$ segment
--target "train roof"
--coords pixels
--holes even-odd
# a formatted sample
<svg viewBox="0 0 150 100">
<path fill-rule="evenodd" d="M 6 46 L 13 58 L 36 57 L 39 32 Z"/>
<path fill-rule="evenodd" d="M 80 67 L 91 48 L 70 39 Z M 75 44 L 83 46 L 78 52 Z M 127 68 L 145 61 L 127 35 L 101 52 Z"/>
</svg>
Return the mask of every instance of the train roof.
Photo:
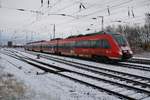
<svg viewBox="0 0 150 100">
<path fill-rule="evenodd" d="M 101 32 L 97 32 L 88 34 L 83 35 L 83 34 L 76 35 L 67 37 L 66 39 L 79 37 L 90 36 L 101 34 L 111 34 L 109 35 L 118 34 L 114 32 L 109 32 L 99 31 Z"/>
<path fill-rule="evenodd" d="M 76 35 L 72 36 L 70 36 L 64 39 L 72 39 L 82 37 L 91 36 L 103 34 L 108 34 L 112 35 L 115 34 L 119 34 L 115 32 L 110 31 L 112 32 L 98 31 L 100 32 L 91 33 L 83 35 L 83 34 Z M 44 40 L 32 42 L 26 43 L 28 44 L 37 43 L 48 42 L 58 40 L 63 40 L 63 38 L 54 38 L 56 39 L 52 39 L 49 41 Z"/>
<path fill-rule="evenodd" d="M 36 41 L 27 43 L 27 44 L 38 43 L 42 42 L 46 42 L 46 40 L 42 40 L 40 41 Z"/>
<path fill-rule="evenodd" d="M 51 39 L 51 41 L 58 40 L 62 40 L 64 38 L 54 38 L 56 39 Z"/>
</svg>

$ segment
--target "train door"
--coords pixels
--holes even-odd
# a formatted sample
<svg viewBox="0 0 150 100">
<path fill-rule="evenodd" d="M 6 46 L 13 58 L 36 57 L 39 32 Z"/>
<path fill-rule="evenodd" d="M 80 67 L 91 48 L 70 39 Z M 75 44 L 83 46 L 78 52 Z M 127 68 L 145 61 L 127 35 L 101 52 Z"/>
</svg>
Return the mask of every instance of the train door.
<svg viewBox="0 0 150 100">
<path fill-rule="evenodd" d="M 55 42 L 53 48 L 55 54 L 58 54 L 58 40 L 56 40 L 56 44 Z"/>
<path fill-rule="evenodd" d="M 39 44 L 39 48 L 40 50 L 38 51 L 43 52 L 42 43 Z"/>
<path fill-rule="evenodd" d="M 102 51 L 101 51 L 105 57 L 108 57 L 109 56 L 108 53 L 110 49 L 110 45 L 107 39 L 102 39 L 101 41 L 101 45 Z"/>
</svg>

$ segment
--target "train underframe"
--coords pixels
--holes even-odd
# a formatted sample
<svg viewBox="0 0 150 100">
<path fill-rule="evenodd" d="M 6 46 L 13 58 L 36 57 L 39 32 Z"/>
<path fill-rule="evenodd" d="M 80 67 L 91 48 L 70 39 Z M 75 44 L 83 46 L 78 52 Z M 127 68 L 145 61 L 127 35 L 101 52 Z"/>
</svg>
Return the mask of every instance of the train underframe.
<svg viewBox="0 0 150 100">
<path fill-rule="evenodd" d="M 123 53 L 125 52 L 122 53 L 123 55 L 119 57 L 110 57 L 106 56 L 94 55 L 81 54 L 71 53 L 67 53 L 58 51 L 56 52 L 57 51 L 53 52 L 42 50 L 37 50 L 31 49 L 33 50 L 29 49 L 27 50 L 32 51 L 47 53 L 59 55 L 65 56 L 76 57 L 85 58 L 90 59 L 96 61 L 107 62 L 105 63 L 110 62 L 114 62 L 125 61 L 131 58 L 132 56 L 132 55 L 128 53 Z"/>
</svg>

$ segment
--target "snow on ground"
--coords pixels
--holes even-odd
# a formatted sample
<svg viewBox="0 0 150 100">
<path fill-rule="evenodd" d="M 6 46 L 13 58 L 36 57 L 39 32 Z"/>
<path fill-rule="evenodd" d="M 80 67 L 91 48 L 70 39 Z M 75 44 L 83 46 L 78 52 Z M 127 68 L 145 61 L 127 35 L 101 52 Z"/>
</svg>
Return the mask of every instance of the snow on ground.
<svg viewBox="0 0 150 100">
<path fill-rule="evenodd" d="M 110 69 L 114 69 L 112 70 L 123 72 L 132 74 L 136 75 L 145 76 L 143 77 L 148 77 L 149 79 L 150 75 L 150 72 L 136 69 L 134 69 L 123 67 L 119 66 L 121 67 L 118 66 L 105 64 L 93 62 L 91 61 L 81 60 L 72 58 L 59 56 L 47 54 L 44 54 L 44 55 L 56 57 L 67 60 L 71 61 L 80 62 L 81 63 L 90 65 L 103 68 Z M 39 60 L 43 59 L 41 60 L 45 62 L 52 63 L 53 62 L 55 65 L 60 66 L 59 63 L 58 63 L 42 58 Z M 36 58 L 36 56 L 22 52 L 18 51 L 19 52 L 26 55 L 27 56 L 34 58 Z M 39 54 L 41 54 L 40 52 Z"/>
<path fill-rule="evenodd" d="M 4 67 L 0 66 L 0 100 L 24 100 L 25 97 L 27 99 L 25 95 L 26 87 L 24 84 L 16 79 L 13 74 L 7 73 L 3 71 Z"/>
<path fill-rule="evenodd" d="M 150 65 L 144 64 L 135 63 L 125 62 L 121 62 L 119 63 L 125 64 L 136 65 L 146 67 L 150 67 Z"/>
<path fill-rule="evenodd" d="M 150 52 L 146 51 L 148 52 L 144 52 L 136 54 L 133 55 L 133 58 L 137 58 L 146 59 L 150 60 Z M 15 50 L 24 51 L 24 49 L 20 48 L 18 48 Z"/>
<path fill-rule="evenodd" d="M 143 52 L 141 53 L 133 55 L 136 57 L 144 57 L 142 58 L 146 57 L 144 58 L 150 58 L 150 52 Z"/>
<path fill-rule="evenodd" d="M 113 96 L 107 94 L 107 93 L 99 91 L 81 84 L 74 82 L 70 80 L 54 74 L 48 73 L 46 74 L 36 75 L 36 72 L 42 73 L 43 71 L 27 64 L 23 62 L 10 57 L 0 53 L 0 66 L 4 68 L 3 70 L 6 72 L 13 74 L 16 78 L 24 83 L 28 88 L 26 95 L 27 95 L 28 99 L 29 100 L 117 100 L 117 98 Z"/>
<path fill-rule="evenodd" d="M 139 59 L 137 58 L 142 59 L 146 59 L 150 60 L 150 52 L 144 52 L 136 54 L 135 54 L 133 58 L 136 58 Z"/>
</svg>

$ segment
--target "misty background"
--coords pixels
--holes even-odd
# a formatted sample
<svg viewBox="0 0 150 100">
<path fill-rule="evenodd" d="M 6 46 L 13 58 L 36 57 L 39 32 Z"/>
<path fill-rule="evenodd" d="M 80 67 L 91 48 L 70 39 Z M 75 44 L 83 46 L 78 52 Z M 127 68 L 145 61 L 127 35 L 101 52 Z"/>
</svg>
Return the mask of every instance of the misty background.
<svg viewBox="0 0 150 100">
<path fill-rule="evenodd" d="M 16 44 L 24 44 L 27 42 L 42 40 L 48 40 L 54 38 L 63 38 L 67 37 L 71 35 L 85 34 L 94 32 L 101 31 L 102 23 L 102 15 L 104 19 L 104 29 L 108 31 L 112 30 L 117 31 L 124 33 L 128 40 L 132 40 L 134 41 L 129 41 L 131 46 L 136 44 L 136 47 L 139 46 L 148 45 L 149 41 L 150 26 L 149 23 L 150 1 L 148 0 L 91 0 L 0 0 L 0 40 L 2 44 L 6 44 L 8 40 L 9 41 L 13 41 L 15 45 Z M 55 26 L 55 37 L 54 34 L 54 24 Z M 138 41 L 138 45 L 137 44 Z"/>
</svg>

